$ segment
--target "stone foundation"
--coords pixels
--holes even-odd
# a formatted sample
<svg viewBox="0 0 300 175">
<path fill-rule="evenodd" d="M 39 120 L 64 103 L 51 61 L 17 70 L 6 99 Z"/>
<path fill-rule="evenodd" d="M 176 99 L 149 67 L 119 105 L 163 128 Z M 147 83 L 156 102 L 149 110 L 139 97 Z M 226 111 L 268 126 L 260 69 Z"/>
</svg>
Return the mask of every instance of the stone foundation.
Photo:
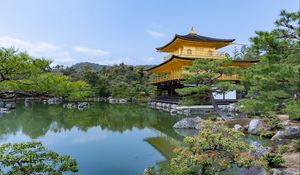
<svg viewBox="0 0 300 175">
<path fill-rule="evenodd" d="M 209 114 L 213 112 L 213 106 L 211 105 L 206 105 L 188 106 L 182 106 L 174 104 L 157 102 L 149 102 L 148 104 L 151 108 L 160 110 L 168 112 L 172 115 L 179 115 L 190 116 L 202 114 Z"/>
</svg>

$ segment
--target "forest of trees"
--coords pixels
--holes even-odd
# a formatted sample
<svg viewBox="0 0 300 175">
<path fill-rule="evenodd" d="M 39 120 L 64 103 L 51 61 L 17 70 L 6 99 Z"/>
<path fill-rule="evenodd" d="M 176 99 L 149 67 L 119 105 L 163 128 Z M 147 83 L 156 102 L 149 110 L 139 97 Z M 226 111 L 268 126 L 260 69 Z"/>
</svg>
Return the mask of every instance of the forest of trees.
<svg viewBox="0 0 300 175">
<path fill-rule="evenodd" d="M 119 98 L 137 98 L 149 96 L 154 92 L 154 87 L 149 84 L 149 74 L 142 70 L 147 66 L 129 66 L 124 64 L 109 66 L 102 66 L 90 63 L 80 64 L 65 68 L 58 65 L 54 67 L 50 67 L 51 61 L 45 59 L 35 58 L 32 57 L 26 53 L 20 52 L 13 48 L 0 48 L 0 99 L 13 98 L 17 96 L 42 97 L 62 97 L 66 100 L 78 101 L 82 100 L 86 97 L 92 97 L 96 96 L 107 97 L 111 96 Z"/>
<path fill-rule="evenodd" d="M 154 92 L 154 87 L 149 82 L 150 74 L 144 70 L 147 66 L 134 66 L 126 65 L 122 63 L 118 65 L 107 66 L 103 66 L 95 64 L 87 63 L 82 63 L 69 67 L 57 66 L 53 68 L 53 72 L 64 75 L 70 77 L 73 81 L 77 81 L 82 80 L 88 83 L 92 88 L 93 92 L 93 96 L 109 97 L 110 96 L 118 98 L 138 98 L 147 96 L 151 96 Z"/>
</svg>

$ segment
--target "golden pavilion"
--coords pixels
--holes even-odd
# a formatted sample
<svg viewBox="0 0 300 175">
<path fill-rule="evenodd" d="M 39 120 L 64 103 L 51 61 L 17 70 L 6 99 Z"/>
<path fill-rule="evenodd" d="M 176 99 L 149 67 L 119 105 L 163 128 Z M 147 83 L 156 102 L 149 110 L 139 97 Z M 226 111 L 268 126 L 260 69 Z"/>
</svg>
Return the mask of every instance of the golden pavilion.
<svg viewBox="0 0 300 175">
<path fill-rule="evenodd" d="M 172 40 L 164 46 L 156 48 L 156 51 L 170 53 L 162 60 L 164 61 L 160 64 L 145 70 L 149 72 L 154 73 L 154 78 L 150 81 L 153 85 L 157 86 L 157 96 L 171 99 L 180 99 L 179 95 L 175 91 L 175 89 L 184 87 L 185 85 L 181 83 L 183 79 L 182 78 L 184 73 L 188 73 L 181 69 L 185 66 L 191 66 L 194 59 L 205 59 L 209 60 L 214 59 L 223 59 L 226 57 L 224 52 L 219 52 L 218 49 L 225 47 L 232 44 L 235 39 L 221 39 L 209 37 L 198 35 L 193 27 L 187 35 L 180 35 L 176 34 Z M 249 67 L 259 61 L 256 60 L 233 60 L 230 64 L 225 66 L 235 66 L 243 68 Z M 221 80 L 228 81 L 239 82 L 239 78 L 237 75 L 233 75 L 229 76 L 224 75 L 219 78 Z M 236 99 L 237 94 L 233 94 L 231 98 Z M 221 99 L 225 100 L 227 95 L 222 95 Z"/>
</svg>

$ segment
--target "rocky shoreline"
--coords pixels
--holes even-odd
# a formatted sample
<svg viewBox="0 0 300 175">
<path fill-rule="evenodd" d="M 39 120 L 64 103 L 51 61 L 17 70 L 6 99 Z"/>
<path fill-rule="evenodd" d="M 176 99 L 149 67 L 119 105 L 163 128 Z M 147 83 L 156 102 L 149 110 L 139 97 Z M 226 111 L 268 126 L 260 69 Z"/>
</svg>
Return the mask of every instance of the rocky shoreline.
<svg viewBox="0 0 300 175">
<path fill-rule="evenodd" d="M 300 138 L 300 122 L 295 122 L 288 120 L 282 121 L 283 125 L 283 128 L 275 132 L 275 134 L 271 137 L 270 141 L 273 144 L 269 147 L 265 147 L 258 142 L 252 142 L 251 145 L 255 148 L 256 152 L 250 152 L 256 157 L 261 157 L 273 152 L 281 146 L 282 148 L 282 143 L 289 143 L 291 139 L 295 139 Z M 285 163 L 281 166 L 277 168 L 273 168 L 268 171 L 262 170 L 259 171 L 259 174 L 266 175 L 294 175 L 300 172 L 300 152 L 291 151 L 293 152 L 284 152 L 283 157 Z M 256 118 L 248 120 L 242 119 L 240 123 L 237 118 L 231 121 L 225 121 L 224 125 L 230 126 L 236 130 L 240 130 L 246 134 L 259 135 L 261 136 L 266 130 L 267 126 L 261 119 Z M 189 117 L 190 118 L 184 118 L 173 125 L 173 129 L 193 129 L 197 130 L 201 133 L 201 127 L 205 121 L 201 117 L 197 117 L 193 118 Z M 292 125 L 289 123 L 293 123 Z"/>
</svg>

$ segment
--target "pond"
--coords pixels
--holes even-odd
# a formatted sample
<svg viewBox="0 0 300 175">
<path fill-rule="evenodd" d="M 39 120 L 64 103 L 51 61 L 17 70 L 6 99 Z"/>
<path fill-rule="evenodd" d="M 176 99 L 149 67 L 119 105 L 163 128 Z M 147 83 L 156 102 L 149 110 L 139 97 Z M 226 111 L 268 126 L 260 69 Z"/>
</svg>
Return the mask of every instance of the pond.
<svg viewBox="0 0 300 175">
<path fill-rule="evenodd" d="M 18 104 L 17 108 L 9 113 L 0 115 L 0 144 L 11 142 L 12 143 L 28 141 L 32 140 L 41 142 L 48 148 L 61 154 L 69 155 L 77 160 L 79 170 L 78 174 L 91 175 L 95 174 L 100 175 L 133 175 L 143 171 L 145 167 L 154 165 L 159 161 L 163 161 L 172 156 L 171 148 L 177 145 L 183 138 L 172 129 L 172 126 L 179 118 L 145 107 L 134 105 L 111 105 L 103 103 L 92 104 L 90 109 L 80 112 L 76 110 L 70 110 L 64 109 L 60 106 L 52 106 L 40 104 L 35 104 L 30 107 L 26 107 L 22 104 Z"/>
<path fill-rule="evenodd" d="M 18 104 L 16 109 L 7 114 L 0 115 L 0 144 L 22 142 L 34 140 L 42 142 L 49 149 L 64 155 L 69 155 L 77 160 L 80 175 L 128 175 L 141 174 L 146 167 L 156 165 L 160 163 L 164 164 L 174 154 L 172 152 L 173 148 L 180 146 L 184 137 L 195 134 L 195 130 L 175 130 L 172 128 L 173 124 L 182 118 L 171 116 L 166 112 L 162 112 L 146 107 L 135 105 L 112 105 L 104 103 L 96 103 L 91 105 L 90 109 L 83 111 L 62 109 L 61 105 L 54 105 L 52 106 L 36 103 L 29 107 L 25 107 L 24 104 Z M 234 167 L 222 173 L 223 175 L 232 174 L 240 174 L 240 168 Z M 247 136 L 246 140 L 250 142 L 255 141 L 263 142 L 258 136 Z"/>
</svg>

